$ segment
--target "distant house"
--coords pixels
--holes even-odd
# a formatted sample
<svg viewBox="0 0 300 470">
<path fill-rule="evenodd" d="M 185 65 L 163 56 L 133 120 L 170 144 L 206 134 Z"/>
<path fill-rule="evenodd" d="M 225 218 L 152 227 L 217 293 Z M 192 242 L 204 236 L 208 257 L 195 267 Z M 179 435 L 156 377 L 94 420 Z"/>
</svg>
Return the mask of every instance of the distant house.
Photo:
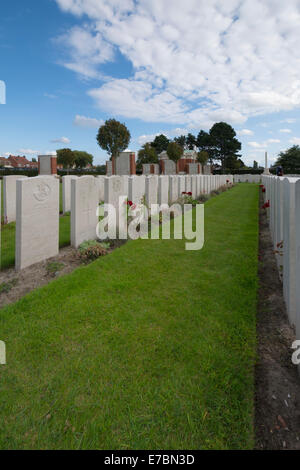
<svg viewBox="0 0 300 470">
<path fill-rule="evenodd" d="M 29 161 L 25 156 L 21 157 L 22 156 L 16 156 L 10 155 L 8 158 L 0 157 L 0 166 L 5 168 L 12 169 L 38 169 L 38 163 Z"/>
<path fill-rule="evenodd" d="M 6 168 L 10 169 L 8 168 L 13 168 L 12 166 L 5 157 L 0 157 L 0 167 Z"/>
<path fill-rule="evenodd" d="M 27 159 L 24 155 L 23 157 L 19 156 L 16 156 L 10 155 L 8 158 L 8 160 L 12 166 L 12 167 L 16 169 L 18 168 L 22 169 L 26 168 L 30 168 L 30 164 L 31 162 L 27 160 Z"/>
</svg>

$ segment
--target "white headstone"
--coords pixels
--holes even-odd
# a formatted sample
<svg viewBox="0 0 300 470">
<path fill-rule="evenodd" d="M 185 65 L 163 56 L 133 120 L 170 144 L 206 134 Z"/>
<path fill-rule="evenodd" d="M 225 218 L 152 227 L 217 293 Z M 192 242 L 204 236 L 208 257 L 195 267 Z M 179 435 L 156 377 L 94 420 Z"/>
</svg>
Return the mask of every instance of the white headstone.
<svg viewBox="0 0 300 470">
<path fill-rule="evenodd" d="M 99 202 L 104 202 L 104 192 L 105 176 L 103 175 L 98 175 L 96 178 L 98 182 L 99 194 Z"/>
<path fill-rule="evenodd" d="M 174 176 L 169 176 L 169 197 L 171 205 L 172 203 L 177 201 L 179 196 L 178 195 L 178 176 L 176 175 L 172 175 Z"/>
<path fill-rule="evenodd" d="M 150 211 L 152 203 L 153 204 L 157 204 L 158 202 L 158 176 L 156 175 L 151 175 L 146 177 L 145 186 L 145 201 L 148 208 Z M 153 211 L 152 214 L 153 216 Z"/>
<path fill-rule="evenodd" d="M 71 211 L 71 181 L 74 179 L 78 178 L 77 176 L 73 175 L 66 175 L 62 177 L 62 192 L 63 212 L 64 214 Z"/>
<path fill-rule="evenodd" d="M 18 180 L 17 183 L 17 199 L 16 222 L 16 269 L 19 270 L 57 255 L 59 251 L 59 179 L 45 176 Z"/>
<path fill-rule="evenodd" d="M 137 204 L 141 204 L 145 195 L 145 177 L 146 176 L 143 175 L 139 176 L 133 176 L 129 177 L 129 184 L 128 199 L 134 203 Z"/>
<path fill-rule="evenodd" d="M 18 175 L 13 175 L 9 176 L 3 176 L 3 195 L 4 223 L 10 223 L 16 221 L 16 181 L 22 179 L 27 178 L 26 176 Z"/>
<path fill-rule="evenodd" d="M 98 221 L 97 210 L 99 203 L 99 188 L 97 179 L 92 176 L 83 176 L 79 178 L 71 180 L 71 245 L 76 248 L 85 241 L 97 239 L 96 230 Z"/>
<path fill-rule="evenodd" d="M 169 177 L 166 175 L 162 176 L 159 176 L 158 181 L 158 203 L 159 205 L 164 204 L 168 204 L 169 202 Z"/>
</svg>

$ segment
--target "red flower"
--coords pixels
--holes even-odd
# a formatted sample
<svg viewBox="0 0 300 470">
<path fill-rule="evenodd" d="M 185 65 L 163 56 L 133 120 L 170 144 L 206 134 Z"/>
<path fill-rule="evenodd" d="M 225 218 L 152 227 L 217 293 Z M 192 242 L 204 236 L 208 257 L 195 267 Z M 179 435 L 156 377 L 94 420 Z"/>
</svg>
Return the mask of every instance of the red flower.
<svg viewBox="0 0 300 470">
<path fill-rule="evenodd" d="M 184 195 L 188 194 L 186 192 L 182 192 L 183 196 Z"/>
<path fill-rule="evenodd" d="M 227 178 L 226 183 L 229 183 L 229 180 Z"/>
<path fill-rule="evenodd" d="M 133 204 L 133 202 L 131 201 L 127 201 L 127 205 L 129 205 L 131 207 Z"/>
<path fill-rule="evenodd" d="M 186 193 L 190 196 L 192 196 L 192 192 L 190 192 Z"/>
<path fill-rule="evenodd" d="M 270 201 L 268 200 L 267 202 L 263 204 L 262 208 L 265 209 L 270 207 Z"/>
<path fill-rule="evenodd" d="M 262 192 L 265 193 L 266 191 L 266 189 L 264 188 L 262 188 Z"/>
<path fill-rule="evenodd" d="M 262 184 L 259 185 L 260 188 L 264 188 L 264 185 Z"/>
</svg>

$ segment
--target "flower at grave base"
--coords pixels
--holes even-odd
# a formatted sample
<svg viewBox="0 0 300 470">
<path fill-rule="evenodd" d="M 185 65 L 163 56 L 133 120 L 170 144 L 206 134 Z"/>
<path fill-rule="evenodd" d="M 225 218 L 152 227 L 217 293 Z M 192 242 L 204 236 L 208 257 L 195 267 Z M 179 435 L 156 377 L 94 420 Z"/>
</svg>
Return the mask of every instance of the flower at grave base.
<svg viewBox="0 0 300 470">
<path fill-rule="evenodd" d="M 265 193 L 266 191 L 266 189 L 264 188 L 262 188 L 262 192 Z"/>
<path fill-rule="evenodd" d="M 264 185 L 262 184 L 259 185 L 260 188 L 264 188 Z"/>
<path fill-rule="evenodd" d="M 226 183 L 229 183 L 229 180 L 227 178 Z"/>
<path fill-rule="evenodd" d="M 190 196 L 192 196 L 192 192 L 190 192 L 186 193 Z"/>
<path fill-rule="evenodd" d="M 131 207 L 133 204 L 133 202 L 131 201 L 127 201 L 127 205 L 129 205 Z"/>
<path fill-rule="evenodd" d="M 267 202 L 263 204 L 262 208 L 265 209 L 270 207 L 270 201 L 268 200 Z"/>
<path fill-rule="evenodd" d="M 137 206 L 136 204 L 132 204 L 131 207 L 132 210 L 135 210 Z"/>
<path fill-rule="evenodd" d="M 183 196 L 184 195 L 188 194 L 186 192 L 182 192 Z"/>
</svg>

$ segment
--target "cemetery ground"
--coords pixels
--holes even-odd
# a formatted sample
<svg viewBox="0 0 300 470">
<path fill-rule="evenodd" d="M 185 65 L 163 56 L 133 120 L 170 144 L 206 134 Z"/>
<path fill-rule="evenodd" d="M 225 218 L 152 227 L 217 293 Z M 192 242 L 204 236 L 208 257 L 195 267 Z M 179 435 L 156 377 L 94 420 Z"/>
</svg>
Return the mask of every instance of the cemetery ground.
<svg viewBox="0 0 300 470">
<path fill-rule="evenodd" d="M 295 339 L 295 330 L 289 325 L 282 289 L 282 284 L 280 280 L 267 218 L 266 210 L 261 208 L 263 201 L 261 198 L 260 211 L 259 279 L 259 288 L 257 322 L 257 330 L 258 356 L 256 365 L 255 384 L 255 417 L 256 449 L 278 450 L 289 449 L 300 450 L 300 435 L 299 431 L 300 413 L 299 409 L 300 383 L 296 366 L 292 364 L 291 358 L 293 351 L 290 347 Z"/>
<path fill-rule="evenodd" d="M 0 310 L 1 338 L 7 346 L 7 365 L 0 368 L 1 392 L 1 420 L 0 449 L 249 449 L 254 447 L 254 365 L 255 361 L 258 245 L 258 185 L 242 184 L 208 201 L 205 205 L 205 247 L 199 251 L 185 251 L 185 240 L 146 240 L 130 241 L 109 255 L 35 290 L 17 302 Z"/>
</svg>

